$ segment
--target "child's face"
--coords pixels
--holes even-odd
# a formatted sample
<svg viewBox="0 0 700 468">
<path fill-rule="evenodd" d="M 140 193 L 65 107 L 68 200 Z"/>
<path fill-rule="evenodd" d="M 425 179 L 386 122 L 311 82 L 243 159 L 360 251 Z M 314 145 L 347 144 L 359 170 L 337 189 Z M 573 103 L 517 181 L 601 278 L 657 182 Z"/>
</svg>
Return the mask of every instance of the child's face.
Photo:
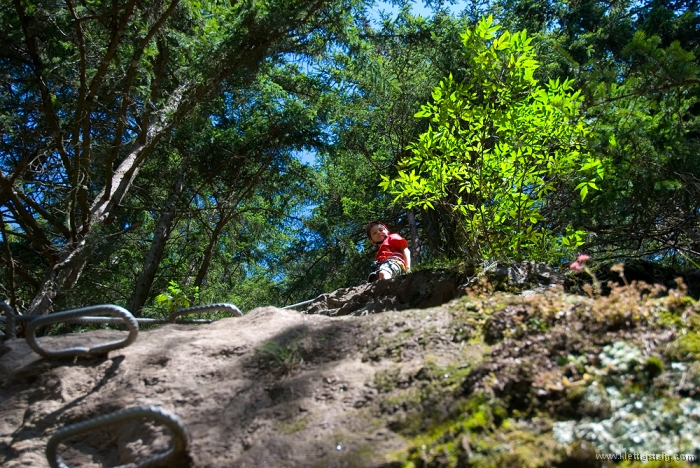
<svg viewBox="0 0 700 468">
<path fill-rule="evenodd" d="M 384 241 L 384 239 L 389 235 L 387 228 L 382 225 L 375 225 L 370 228 L 370 237 L 374 243 L 380 243 Z"/>
</svg>

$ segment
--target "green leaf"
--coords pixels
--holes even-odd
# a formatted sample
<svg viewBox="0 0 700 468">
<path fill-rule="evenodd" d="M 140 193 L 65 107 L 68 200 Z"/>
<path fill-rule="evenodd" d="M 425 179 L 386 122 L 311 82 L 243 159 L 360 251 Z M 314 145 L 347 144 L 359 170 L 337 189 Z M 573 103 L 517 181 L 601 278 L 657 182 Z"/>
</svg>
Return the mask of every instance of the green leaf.
<svg viewBox="0 0 700 468">
<path fill-rule="evenodd" d="M 155 297 L 155 302 L 159 304 L 163 304 L 171 301 L 172 299 L 172 297 L 163 293 Z"/>
<path fill-rule="evenodd" d="M 580 192 L 582 202 L 586 197 L 588 193 L 588 185 L 584 185 L 581 189 Z"/>
</svg>

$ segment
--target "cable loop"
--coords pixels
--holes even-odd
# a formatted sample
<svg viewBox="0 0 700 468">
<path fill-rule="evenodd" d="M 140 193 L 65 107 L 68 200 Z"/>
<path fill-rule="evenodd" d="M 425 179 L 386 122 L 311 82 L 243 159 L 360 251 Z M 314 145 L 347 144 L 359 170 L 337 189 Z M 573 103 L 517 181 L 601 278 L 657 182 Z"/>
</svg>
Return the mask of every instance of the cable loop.
<svg viewBox="0 0 700 468">
<path fill-rule="evenodd" d="M 217 311 L 227 311 L 238 315 L 239 316 L 243 316 L 243 315 L 239 308 L 232 304 L 224 303 L 218 303 L 216 304 L 203 305 L 180 309 L 179 309 L 171 313 L 169 317 L 170 323 L 176 323 L 177 317 L 183 315 L 196 314 L 204 312 Z"/>
<path fill-rule="evenodd" d="M 186 427 L 181 419 L 175 414 L 158 406 L 147 405 L 128 408 L 62 428 L 55 432 L 48 441 L 45 454 L 51 468 L 69 468 L 62 458 L 57 455 L 58 445 L 63 441 L 79 435 L 86 434 L 101 428 L 119 423 L 124 423 L 135 419 L 146 418 L 162 424 L 170 429 L 172 436 L 172 447 L 165 453 L 152 456 L 140 462 L 123 465 L 114 468 L 149 468 L 159 466 L 167 466 L 174 458 L 187 452 L 190 442 L 190 437 Z"/>
<path fill-rule="evenodd" d="M 122 307 L 107 304 L 87 307 L 60 312 L 35 318 L 28 322 L 25 333 L 27 342 L 34 351 L 43 356 L 50 359 L 57 359 L 67 357 L 73 357 L 102 354 L 112 350 L 123 348 L 133 343 L 137 339 L 139 327 L 138 323 L 131 313 Z M 78 347 L 57 351 L 48 351 L 41 347 L 36 338 L 36 330 L 43 326 L 79 318 L 79 317 L 96 315 L 100 313 L 105 313 L 112 316 L 120 317 L 126 325 L 129 331 L 129 335 L 125 340 L 112 342 L 90 348 L 86 347 Z"/>
</svg>

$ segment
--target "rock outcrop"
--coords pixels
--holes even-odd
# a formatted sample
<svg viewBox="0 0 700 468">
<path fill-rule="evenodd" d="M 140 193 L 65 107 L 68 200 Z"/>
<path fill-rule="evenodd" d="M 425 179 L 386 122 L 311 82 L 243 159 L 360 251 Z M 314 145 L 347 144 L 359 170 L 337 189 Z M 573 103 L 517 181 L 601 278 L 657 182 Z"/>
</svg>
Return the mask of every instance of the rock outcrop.
<svg viewBox="0 0 700 468">
<path fill-rule="evenodd" d="M 466 285 L 471 277 L 467 274 L 448 270 L 423 270 L 390 280 L 374 282 L 350 288 L 339 289 L 329 294 L 322 294 L 304 309 L 306 313 L 334 316 L 343 316 L 348 315 L 359 316 L 388 311 L 397 311 L 412 308 L 425 308 L 438 306 L 464 294 Z M 475 271 L 469 270 L 473 277 Z"/>
<path fill-rule="evenodd" d="M 359 316 L 388 311 L 398 311 L 413 308 L 427 308 L 437 306 L 464 295 L 469 287 L 475 287 L 480 281 L 487 281 L 493 287 L 501 289 L 512 289 L 542 292 L 551 287 L 564 284 L 564 276 L 550 267 L 532 262 L 525 262 L 519 265 L 510 266 L 494 263 L 483 268 L 467 267 L 460 270 L 437 269 L 419 271 L 385 281 L 380 281 L 349 288 L 338 289 L 332 293 L 321 295 L 305 308 L 305 313 L 335 316 L 353 315 Z"/>
</svg>

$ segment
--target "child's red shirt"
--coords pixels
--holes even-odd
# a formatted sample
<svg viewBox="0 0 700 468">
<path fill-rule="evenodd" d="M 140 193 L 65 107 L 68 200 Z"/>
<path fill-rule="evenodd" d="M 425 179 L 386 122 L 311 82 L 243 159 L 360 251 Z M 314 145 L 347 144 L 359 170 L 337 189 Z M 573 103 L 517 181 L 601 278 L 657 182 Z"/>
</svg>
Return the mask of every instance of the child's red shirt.
<svg viewBox="0 0 700 468">
<path fill-rule="evenodd" d="M 398 234 L 389 234 L 384 240 L 380 246 L 378 251 L 375 256 L 376 260 L 380 262 L 386 261 L 390 258 L 395 258 L 400 261 L 406 266 L 403 251 L 408 245 L 406 240 Z"/>
</svg>

